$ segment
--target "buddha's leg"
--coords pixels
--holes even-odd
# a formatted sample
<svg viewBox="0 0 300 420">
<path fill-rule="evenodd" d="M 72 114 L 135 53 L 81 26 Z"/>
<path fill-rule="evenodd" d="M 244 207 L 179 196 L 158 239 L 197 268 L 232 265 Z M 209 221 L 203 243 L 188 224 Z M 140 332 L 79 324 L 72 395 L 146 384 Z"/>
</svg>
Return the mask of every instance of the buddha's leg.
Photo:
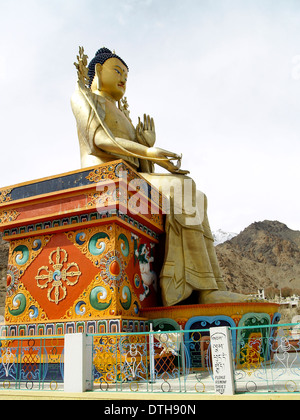
<svg viewBox="0 0 300 420">
<path fill-rule="evenodd" d="M 198 291 L 198 303 L 204 304 L 238 302 L 248 300 L 247 296 L 227 291 L 224 283 L 215 251 L 214 242 L 207 215 L 207 199 L 205 195 L 196 189 L 195 184 L 189 177 L 165 174 L 142 174 L 148 181 L 168 197 L 171 207 L 166 222 L 166 244 L 165 259 L 160 278 L 163 302 L 165 306 L 175 305 L 189 297 L 194 290 Z M 171 185 L 173 189 L 169 190 Z"/>
<path fill-rule="evenodd" d="M 197 201 L 200 209 L 204 208 L 203 220 L 202 224 L 204 231 L 204 235 L 206 243 L 207 252 L 208 252 L 211 264 L 218 286 L 218 290 L 203 290 L 199 292 L 198 298 L 198 302 L 202 304 L 224 303 L 235 302 L 239 302 L 244 301 L 250 299 L 246 296 L 241 294 L 233 293 L 228 291 L 222 277 L 214 245 L 214 241 L 212 236 L 207 214 L 207 198 L 202 193 L 198 191 L 197 194 L 198 199 Z M 201 202 L 204 198 L 204 204 L 201 206 Z"/>
<path fill-rule="evenodd" d="M 218 286 L 218 290 L 227 290 L 225 284 L 223 280 L 222 275 L 217 258 L 214 243 L 214 239 L 211 230 L 208 218 L 207 209 L 207 197 L 201 192 L 197 190 L 197 203 L 199 213 L 203 209 L 202 223 L 207 252 L 208 252 L 209 258 L 214 275 Z"/>
<path fill-rule="evenodd" d="M 200 291 L 199 296 L 198 303 L 203 304 L 227 303 L 242 302 L 253 300 L 249 298 L 249 296 L 241 294 L 231 292 L 227 291 L 214 290 L 212 291 Z"/>
<path fill-rule="evenodd" d="M 204 210 L 202 226 L 203 226 L 206 245 L 206 247 L 214 274 L 217 282 L 218 290 L 203 290 L 199 292 L 198 297 L 198 303 L 207 304 L 237 302 L 248 300 L 248 296 L 240 294 L 227 291 L 227 289 L 222 277 L 214 245 L 214 241 L 212 236 L 207 214 L 207 198 L 202 193 L 198 191 L 197 194 L 198 200 L 197 200 L 199 208 L 203 208 Z M 201 202 L 204 198 L 204 204 L 201 206 Z"/>
<path fill-rule="evenodd" d="M 195 184 L 190 178 L 178 175 L 160 174 L 142 174 L 148 181 L 162 192 L 169 199 L 170 207 L 167 212 L 166 219 L 166 240 L 165 259 L 160 277 L 163 303 L 167 306 L 174 305 L 188 298 L 194 290 L 201 291 L 210 291 L 225 287 L 222 279 L 213 244 L 213 240 L 206 213 L 206 197 L 197 192 Z"/>
</svg>

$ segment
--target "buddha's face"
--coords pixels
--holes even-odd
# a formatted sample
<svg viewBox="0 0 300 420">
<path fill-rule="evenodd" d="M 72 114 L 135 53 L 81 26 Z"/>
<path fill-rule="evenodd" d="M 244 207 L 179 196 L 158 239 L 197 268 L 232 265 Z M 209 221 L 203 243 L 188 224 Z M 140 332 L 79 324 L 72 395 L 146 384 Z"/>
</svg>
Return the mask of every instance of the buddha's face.
<svg viewBox="0 0 300 420">
<path fill-rule="evenodd" d="M 119 101 L 124 95 L 126 90 L 126 85 L 128 74 L 128 69 L 119 59 L 115 58 L 109 58 L 103 65 L 97 64 L 95 69 L 96 75 L 100 81 L 100 91 L 105 93 L 111 96 L 115 101 Z"/>
</svg>

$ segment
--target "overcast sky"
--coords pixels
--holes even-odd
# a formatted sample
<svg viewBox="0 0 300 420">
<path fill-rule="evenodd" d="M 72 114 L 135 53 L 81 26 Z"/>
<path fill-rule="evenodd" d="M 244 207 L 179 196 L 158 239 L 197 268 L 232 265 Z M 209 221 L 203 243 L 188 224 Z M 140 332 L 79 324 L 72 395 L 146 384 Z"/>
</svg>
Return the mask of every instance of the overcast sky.
<svg viewBox="0 0 300 420">
<path fill-rule="evenodd" d="M 189 169 L 198 186 L 208 197 L 211 229 L 239 232 L 255 221 L 278 220 L 295 230 L 300 230 L 299 162 L 300 154 L 300 0 L 0 0 L 0 115 L 1 141 L 0 188 L 18 183 L 79 169 L 80 163 L 75 121 L 70 106 L 70 99 L 76 83 L 76 70 L 73 65 L 80 45 L 84 46 L 86 53 L 91 59 L 98 48 L 105 46 L 114 49 L 130 66 L 127 95 L 133 121 L 137 123 L 138 116 L 148 113 L 156 120 L 157 146 L 183 154 L 183 169 Z"/>
</svg>

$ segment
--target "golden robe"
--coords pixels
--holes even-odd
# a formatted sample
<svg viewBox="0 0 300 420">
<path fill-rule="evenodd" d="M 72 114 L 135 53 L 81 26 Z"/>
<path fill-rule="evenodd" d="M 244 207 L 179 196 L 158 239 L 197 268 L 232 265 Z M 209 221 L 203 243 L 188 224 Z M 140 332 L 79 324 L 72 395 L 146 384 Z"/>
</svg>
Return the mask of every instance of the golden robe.
<svg viewBox="0 0 300 420">
<path fill-rule="evenodd" d="M 134 157 L 121 148 L 119 153 L 107 153 L 95 144 L 95 138 L 99 130 L 103 130 L 114 143 L 117 137 L 121 137 L 117 128 L 110 123 L 113 117 L 108 111 L 109 105 L 106 99 L 93 93 L 79 82 L 77 89 L 72 98 L 72 108 L 76 121 L 81 154 L 82 167 L 89 167 L 119 159 L 125 160 L 149 182 L 169 198 L 170 210 L 166 217 L 166 238 L 164 263 L 160 275 L 160 282 L 163 304 L 167 306 L 172 306 L 186 300 L 194 291 L 215 290 L 226 290 L 219 267 L 214 246 L 214 242 L 207 216 L 207 200 L 205 195 L 197 190 L 194 182 L 188 176 L 173 174 L 153 174 L 153 165 L 151 161 Z M 128 131 L 125 138 L 138 142 L 133 125 L 124 114 Z M 177 200 L 180 196 L 183 200 Z"/>
</svg>

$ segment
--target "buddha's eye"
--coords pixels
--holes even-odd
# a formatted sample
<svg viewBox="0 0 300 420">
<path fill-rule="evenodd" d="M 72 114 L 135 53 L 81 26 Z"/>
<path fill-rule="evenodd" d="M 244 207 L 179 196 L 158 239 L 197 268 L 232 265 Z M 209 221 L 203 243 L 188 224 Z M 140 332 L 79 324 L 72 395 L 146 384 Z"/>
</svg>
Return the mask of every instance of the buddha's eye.
<svg viewBox="0 0 300 420">
<path fill-rule="evenodd" d="M 117 69 L 115 69 L 116 72 L 120 75 L 121 75 L 121 72 Z"/>
</svg>

